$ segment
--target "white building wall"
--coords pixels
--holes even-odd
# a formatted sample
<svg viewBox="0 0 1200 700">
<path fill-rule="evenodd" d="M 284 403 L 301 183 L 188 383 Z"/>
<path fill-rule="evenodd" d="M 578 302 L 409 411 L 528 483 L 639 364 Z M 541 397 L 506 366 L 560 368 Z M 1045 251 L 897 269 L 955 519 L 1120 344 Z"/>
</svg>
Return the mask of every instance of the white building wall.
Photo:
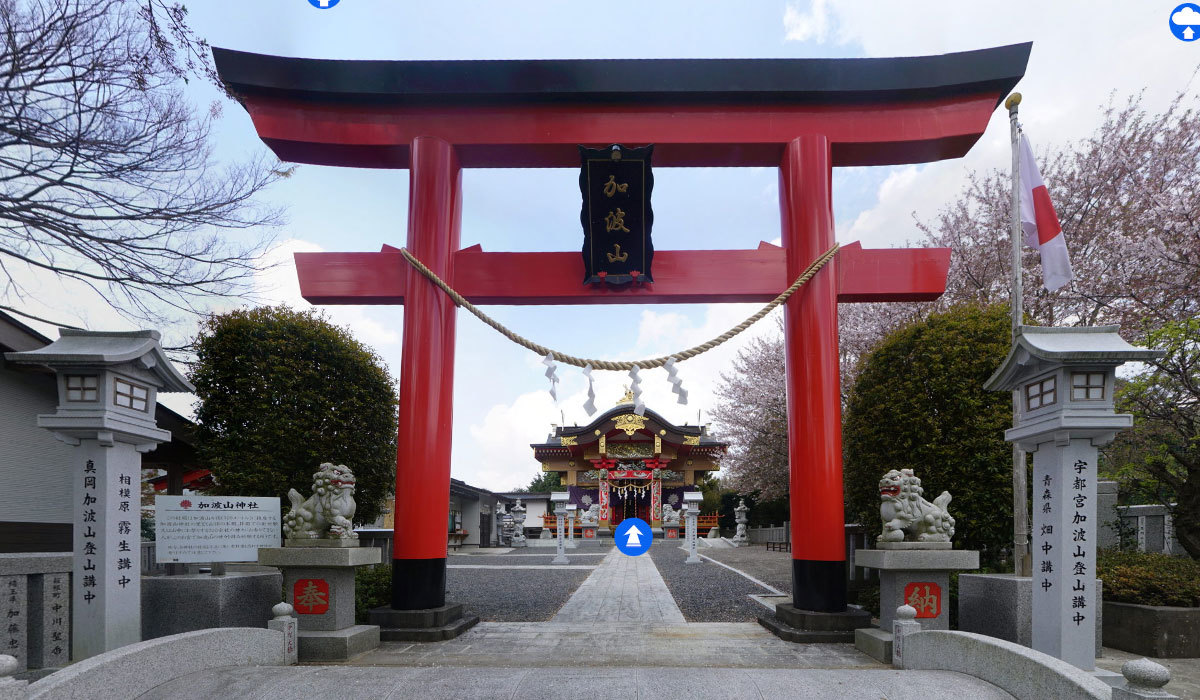
<svg viewBox="0 0 1200 700">
<path fill-rule="evenodd" d="M 55 439 L 50 432 L 36 426 L 36 415 L 53 413 L 58 403 L 53 375 L 15 371 L 0 364 L 0 484 L 0 521 L 60 523 L 72 523 L 71 501 L 74 449 Z"/>
<path fill-rule="evenodd" d="M 464 499 L 462 502 L 462 511 L 463 515 L 462 526 L 468 533 L 468 536 L 463 540 L 463 544 L 476 545 L 480 543 L 479 521 L 480 513 L 480 501 L 476 500 L 474 501 Z"/>
</svg>

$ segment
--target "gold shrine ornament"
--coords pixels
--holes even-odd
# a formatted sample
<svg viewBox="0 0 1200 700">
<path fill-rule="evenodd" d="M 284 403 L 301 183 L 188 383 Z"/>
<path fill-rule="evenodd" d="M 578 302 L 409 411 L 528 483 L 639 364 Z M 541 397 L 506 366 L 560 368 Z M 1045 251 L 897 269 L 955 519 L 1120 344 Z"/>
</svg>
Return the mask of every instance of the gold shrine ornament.
<svg viewBox="0 0 1200 700">
<path fill-rule="evenodd" d="M 637 431 L 645 428 L 646 417 L 633 414 L 624 414 L 613 419 L 615 429 L 624 430 L 627 435 L 631 436 Z"/>
<path fill-rule="evenodd" d="M 700 436 L 685 436 L 682 444 L 685 445 L 698 446 L 700 443 Z"/>
<path fill-rule="evenodd" d="M 577 446 L 577 437 L 571 436 L 564 436 L 560 438 L 560 442 L 562 446 Z"/>
</svg>

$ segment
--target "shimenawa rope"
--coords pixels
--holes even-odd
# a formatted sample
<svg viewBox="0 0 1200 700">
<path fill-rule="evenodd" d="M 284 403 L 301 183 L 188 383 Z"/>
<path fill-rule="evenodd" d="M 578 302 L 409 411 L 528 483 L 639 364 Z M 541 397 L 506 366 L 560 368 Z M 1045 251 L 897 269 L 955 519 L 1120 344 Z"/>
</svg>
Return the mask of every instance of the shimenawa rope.
<svg viewBox="0 0 1200 700">
<path fill-rule="evenodd" d="M 839 245 L 835 243 L 831 248 L 811 263 L 805 271 L 783 292 L 757 312 L 726 332 L 709 341 L 680 352 L 645 360 L 633 361 L 610 361 L 575 357 L 546 347 L 529 340 L 505 327 L 469 302 L 405 248 L 400 248 L 400 252 L 411 265 L 447 294 L 459 306 L 465 309 L 512 341 L 543 356 L 549 355 L 559 362 L 575 366 L 614 371 L 627 371 L 635 367 L 646 369 L 661 367 L 672 358 L 681 361 L 697 356 L 722 344 L 745 330 L 784 302 L 796 291 L 816 274 L 838 251 Z"/>
</svg>

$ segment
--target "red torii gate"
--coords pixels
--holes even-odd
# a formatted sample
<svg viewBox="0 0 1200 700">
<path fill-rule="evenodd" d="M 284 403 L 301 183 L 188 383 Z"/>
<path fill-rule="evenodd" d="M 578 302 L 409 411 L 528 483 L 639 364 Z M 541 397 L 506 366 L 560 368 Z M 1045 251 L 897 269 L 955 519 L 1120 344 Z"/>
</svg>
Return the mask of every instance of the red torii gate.
<svg viewBox="0 0 1200 700">
<path fill-rule="evenodd" d="M 831 167 L 915 163 L 963 156 L 980 137 L 999 102 L 1024 74 L 1030 43 L 940 56 L 875 59 L 558 60 L 533 61 L 355 61 L 298 59 L 213 49 L 218 72 L 251 115 L 259 136 L 283 161 L 411 170 L 407 249 L 475 304 L 538 304 L 762 302 L 772 299 L 834 242 L 831 190 Z M 655 251 L 654 284 L 582 286 L 583 262 L 579 253 L 493 253 L 476 246 L 459 251 L 462 167 L 579 167 L 577 145 L 601 146 L 655 144 L 655 166 L 779 166 L 782 248 L 761 243 L 756 250 Z M 949 249 L 867 249 L 849 245 L 785 304 L 794 607 L 837 614 L 846 609 L 841 433 L 836 302 L 933 300 L 944 291 Z M 425 611 L 445 607 L 446 515 L 449 499 L 455 309 L 451 299 L 408 265 L 395 248 L 384 246 L 381 252 L 296 254 L 302 296 L 316 304 L 404 304 L 397 468 L 392 608 Z"/>
</svg>

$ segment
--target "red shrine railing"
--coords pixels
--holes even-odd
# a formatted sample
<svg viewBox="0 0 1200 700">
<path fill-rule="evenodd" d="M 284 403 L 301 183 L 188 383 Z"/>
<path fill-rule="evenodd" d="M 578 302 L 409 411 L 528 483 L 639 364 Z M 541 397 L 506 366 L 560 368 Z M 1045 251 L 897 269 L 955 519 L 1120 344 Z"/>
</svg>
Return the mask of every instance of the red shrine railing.
<svg viewBox="0 0 1200 700">
<path fill-rule="evenodd" d="M 699 515 L 697 518 L 697 524 L 698 530 L 705 530 L 718 526 L 719 515 Z M 556 516 L 552 514 L 543 514 L 543 528 L 551 530 L 556 536 L 557 532 L 557 527 Z M 582 527 L 577 518 L 575 526 L 576 532 L 581 532 Z"/>
</svg>

